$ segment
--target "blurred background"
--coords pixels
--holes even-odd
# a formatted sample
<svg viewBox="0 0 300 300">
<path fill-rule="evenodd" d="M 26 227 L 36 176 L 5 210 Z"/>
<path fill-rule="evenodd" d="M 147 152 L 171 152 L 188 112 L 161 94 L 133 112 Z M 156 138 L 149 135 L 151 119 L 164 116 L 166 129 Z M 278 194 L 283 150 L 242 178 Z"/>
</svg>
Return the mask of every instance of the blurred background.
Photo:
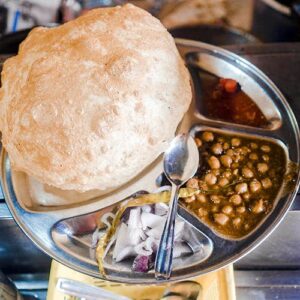
<svg viewBox="0 0 300 300">
<path fill-rule="evenodd" d="M 253 43 L 264 42 L 291 42 L 300 41 L 300 1 L 284 0 L 138 0 L 134 1 L 114 0 L 54 0 L 50 1 L 44 0 L 0 0 L 0 34 L 15 32 L 38 25 L 49 25 L 68 21 L 84 13 L 88 10 L 97 7 L 112 6 L 130 2 L 147 10 L 159 18 L 175 37 L 187 38 L 207 42 L 218 45 Z"/>
</svg>

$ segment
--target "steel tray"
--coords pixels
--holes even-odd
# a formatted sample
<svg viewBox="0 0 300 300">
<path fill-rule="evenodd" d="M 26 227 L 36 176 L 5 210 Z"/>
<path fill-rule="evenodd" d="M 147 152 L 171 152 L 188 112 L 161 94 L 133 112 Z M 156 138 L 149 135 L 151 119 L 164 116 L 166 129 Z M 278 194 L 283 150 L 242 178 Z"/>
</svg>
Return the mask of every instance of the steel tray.
<svg viewBox="0 0 300 300">
<path fill-rule="evenodd" d="M 199 129 L 204 128 L 242 135 L 271 139 L 284 147 L 287 160 L 299 164 L 300 160 L 299 144 L 299 129 L 295 118 L 286 100 L 270 79 L 254 66 L 245 60 L 223 49 L 203 43 L 178 39 L 176 43 L 179 50 L 191 72 L 194 86 L 194 97 L 192 105 L 178 128 L 178 132 L 190 131 L 192 134 Z M 72 205 L 65 204 L 61 206 L 45 207 L 36 204 L 29 189 L 30 180 L 25 174 L 12 171 L 7 154 L 3 148 L 1 154 L 1 182 L 7 204 L 15 220 L 23 230 L 36 245 L 56 260 L 76 270 L 96 277 L 103 278 L 99 272 L 94 256 L 94 251 L 91 247 L 91 236 L 101 215 L 113 209 L 122 200 L 141 191 L 153 192 L 157 188 L 156 180 L 162 172 L 162 161 L 160 156 L 156 161 L 133 180 L 120 188 L 107 194 L 101 195 L 95 193 L 85 194 Z M 211 230 L 183 208 L 179 208 L 179 215 L 187 221 L 199 234 L 199 238 L 203 238 L 204 250 L 204 256 L 196 259 L 187 258 L 177 262 L 170 280 L 179 280 L 213 271 L 237 260 L 259 245 L 275 228 L 283 218 L 290 206 L 296 194 L 300 178 L 298 174 L 294 189 L 287 194 L 283 193 L 283 186 L 278 195 L 273 209 L 258 227 L 243 239 L 233 240 L 218 235 Z M 254 99 L 269 121 L 270 126 L 266 128 L 256 128 L 229 123 L 211 119 L 204 115 L 196 101 L 201 101 L 198 94 L 199 86 L 197 75 L 202 69 L 218 76 L 234 78 L 243 85 L 243 90 Z M 121 268 L 115 266 L 107 269 L 107 280 L 131 283 L 156 283 L 152 271 L 146 274 L 132 273 L 127 267 Z M 66 198 L 74 197 L 79 195 L 67 193 Z M 64 193 L 59 196 L 64 197 Z"/>
</svg>

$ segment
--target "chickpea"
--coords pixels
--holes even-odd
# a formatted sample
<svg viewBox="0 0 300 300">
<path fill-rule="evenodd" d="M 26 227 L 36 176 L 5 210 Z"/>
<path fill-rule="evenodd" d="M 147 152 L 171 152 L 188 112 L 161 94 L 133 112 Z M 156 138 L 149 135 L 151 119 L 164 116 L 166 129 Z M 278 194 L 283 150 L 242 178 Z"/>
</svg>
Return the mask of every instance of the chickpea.
<svg viewBox="0 0 300 300">
<path fill-rule="evenodd" d="M 205 181 L 208 185 L 212 185 L 216 184 L 217 180 L 217 177 L 214 175 L 210 173 L 209 173 L 205 175 Z"/>
<path fill-rule="evenodd" d="M 217 195 L 211 195 L 210 198 L 213 203 L 218 204 L 221 202 L 221 198 Z"/>
<path fill-rule="evenodd" d="M 264 211 L 265 209 L 263 201 L 263 199 L 259 199 L 259 200 L 255 202 L 255 203 L 252 207 L 252 209 L 253 213 L 258 214 Z"/>
<path fill-rule="evenodd" d="M 255 175 L 254 174 L 250 168 L 245 167 L 242 169 L 242 173 L 245 178 L 251 178 Z"/>
<path fill-rule="evenodd" d="M 250 169 L 253 168 L 253 162 L 249 161 L 248 163 L 247 161 L 247 165 Z"/>
<path fill-rule="evenodd" d="M 237 217 L 235 218 L 234 218 L 232 222 L 235 227 L 239 227 L 241 224 L 241 218 Z"/>
<path fill-rule="evenodd" d="M 269 156 L 265 154 L 263 156 L 262 154 L 262 159 L 266 162 L 270 161 L 269 160 Z"/>
<path fill-rule="evenodd" d="M 227 214 L 227 215 L 232 213 L 233 209 L 230 205 L 227 205 L 223 207 L 222 210 L 223 213 Z"/>
<path fill-rule="evenodd" d="M 261 183 L 257 180 L 256 179 L 250 182 L 250 190 L 253 194 L 254 193 L 258 192 L 261 188 Z"/>
<path fill-rule="evenodd" d="M 237 206 L 238 204 L 239 206 L 242 202 L 242 199 L 240 195 L 236 194 L 235 194 L 233 195 L 229 198 L 229 200 L 230 202 Z"/>
<path fill-rule="evenodd" d="M 261 180 L 262 185 L 264 189 L 267 189 L 271 187 L 272 185 L 272 180 L 271 182 L 270 178 L 265 178 Z"/>
<path fill-rule="evenodd" d="M 239 154 L 242 153 L 242 148 L 237 148 L 234 150 L 235 154 Z"/>
<path fill-rule="evenodd" d="M 244 229 L 247 230 L 251 227 L 250 226 L 247 222 L 244 226 Z"/>
<path fill-rule="evenodd" d="M 252 151 L 248 148 L 249 147 L 244 146 L 240 149 L 242 149 L 241 153 L 244 155 L 246 155 L 250 152 Z"/>
<path fill-rule="evenodd" d="M 220 158 L 221 162 L 224 166 L 229 168 L 231 166 L 232 162 L 232 158 L 228 155 L 222 155 Z"/>
<path fill-rule="evenodd" d="M 216 176 L 220 175 L 221 172 L 220 169 L 214 169 L 210 172 Z"/>
<path fill-rule="evenodd" d="M 229 180 L 226 178 L 220 178 L 218 182 L 218 184 L 222 187 L 223 187 L 229 184 Z"/>
<path fill-rule="evenodd" d="M 252 160 L 258 160 L 258 155 L 255 153 L 250 153 L 249 158 Z"/>
<path fill-rule="evenodd" d="M 261 146 L 261 150 L 264 152 L 269 153 L 271 150 L 270 146 L 266 145 L 262 145 L 264 146 Z"/>
<path fill-rule="evenodd" d="M 244 155 L 240 155 L 239 160 L 239 161 L 243 161 L 245 157 Z"/>
<path fill-rule="evenodd" d="M 229 143 L 225 142 L 223 146 L 224 151 L 225 150 L 229 149 L 230 146 Z"/>
<path fill-rule="evenodd" d="M 207 210 L 203 208 L 199 208 L 198 211 L 198 216 L 200 217 L 204 217 L 208 215 L 208 214 Z"/>
<path fill-rule="evenodd" d="M 238 169 L 239 165 L 238 163 L 233 163 L 232 166 L 233 169 Z"/>
<path fill-rule="evenodd" d="M 237 176 L 239 172 L 239 171 L 240 170 L 236 169 L 234 170 L 233 171 L 233 175 Z"/>
<path fill-rule="evenodd" d="M 196 195 L 197 202 L 198 201 L 201 203 L 206 203 L 207 202 L 207 198 L 205 194 L 200 193 Z"/>
<path fill-rule="evenodd" d="M 208 162 L 209 166 L 213 169 L 219 169 L 220 167 L 220 162 L 217 157 L 213 156 L 211 156 L 208 160 Z"/>
<path fill-rule="evenodd" d="M 240 161 L 241 157 L 238 153 L 237 155 L 234 156 L 234 162 L 236 163 Z"/>
<path fill-rule="evenodd" d="M 187 203 L 191 203 L 195 201 L 196 197 L 194 194 L 193 196 L 184 198 L 184 201 Z"/>
<path fill-rule="evenodd" d="M 213 205 L 211 208 L 211 212 L 214 213 L 219 212 L 219 206 L 217 205 Z"/>
<path fill-rule="evenodd" d="M 257 149 L 258 147 L 258 145 L 257 144 L 252 142 L 251 144 L 250 142 L 250 147 L 253 149 Z"/>
<path fill-rule="evenodd" d="M 242 194 L 248 191 L 248 187 L 246 183 L 240 183 L 235 186 L 235 190 L 238 194 Z"/>
<path fill-rule="evenodd" d="M 197 146 L 197 147 L 201 147 L 202 145 L 202 140 L 198 138 L 195 138 L 195 142 Z"/>
<path fill-rule="evenodd" d="M 219 190 L 219 186 L 217 185 L 213 185 L 212 188 L 214 190 Z"/>
<path fill-rule="evenodd" d="M 230 190 L 225 194 L 228 196 L 228 197 L 233 195 L 234 193 L 234 191 Z"/>
<path fill-rule="evenodd" d="M 205 180 L 199 179 L 198 182 L 199 188 L 202 189 L 204 185 L 205 185 L 207 184 L 203 181 Z"/>
<path fill-rule="evenodd" d="M 231 149 L 230 149 L 226 151 L 226 155 L 231 156 L 231 157 L 234 156 L 234 151 Z"/>
<path fill-rule="evenodd" d="M 216 213 L 215 212 L 214 217 L 215 222 L 221 225 L 225 225 L 229 220 L 229 217 L 226 215 L 222 213 Z"/>
<path fill-rule="evenodd" d="M 219 143 L 214 144 L 211 148 L 212 152 L 217 155 L 219 155 L 223 152 L 223 148 L 221 144 Z"/>
<path fill-rule="evenodd" d="M 194 178 L 190 178 L 192 179 L 189 179 L 186 185 L 189 189 L 190 188 L 199 189 L 199 183 L 198 179 Z"/>
<path fill-rule="evenodd" d="M 245 213 L 246 209 L 244 206 L 241 206 L 237 208 L 236 211 L 241 214 L 244 213 Z"/>
<path fill-rule="evenodd" d="M 232 138 L 231 140 L 231 144 L 233 147 L 237 147 L 240 146 L 241 142 L 240 139 L 236 138 Z"/>
<path fill-rule="evenodd" d="M 232 171 L 225 171 L 223 174 L 224 177 L 229 179 L 232 175 L 231 172 Z"/>
<path fill-rule="evenodd" d="M 204 182 L 200 185 L 202 186 L 199 185 L 200 188 L 204 191 L 208 191 L 209 189 L 208 185 Z"/>
<path fill-rule="evenodd" d="M 266 173 L 264 172 L 268 171 L 269 168 L 267 164 L 265 163 L 258 163 L 257 166 L 257 170 L 261 173 Z"/>
<path fill-rule="evenodd" d="M 206 142 L 212 142 L 214 140 L 214 136 L 213 133 L 209 132 L 204 132 L 202 135 L 202 139 Z"/>
<path fill-rule="evenodd" d="M 248 192 L 246 193 L 245 193 L 242 195 L 243 199 L 247 201 L 248 200 L 249 200 L 251 196 L 249 192 Z M 250 188 L 251 190 L 251 185 Z"/>
<path fill-rule="evenodd" d="M 225 142 L 224 138 L 222 137 L 218 137 L 217 141 L 222 144 Z"/>
</svg>

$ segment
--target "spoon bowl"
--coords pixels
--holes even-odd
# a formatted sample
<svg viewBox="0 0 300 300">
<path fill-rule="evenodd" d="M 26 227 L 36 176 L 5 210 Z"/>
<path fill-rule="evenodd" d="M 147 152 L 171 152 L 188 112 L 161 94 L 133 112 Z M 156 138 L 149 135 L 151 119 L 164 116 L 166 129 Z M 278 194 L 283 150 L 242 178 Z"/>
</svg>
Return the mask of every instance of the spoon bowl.
<svg viewBox="0 0 300 300">
<path fill-rule="evenodd" d="M 194 140 L 190 135 L 186 134 L 182 134 L 175 137 L 172 141 L 169 147 L 164 155 L 164 172 L 170 182 L 176 185 L 181 186 L 193 176 L 196 172 L 198 168 L 199 164 L 199 152 L 196 144 Z"/>
</svg>

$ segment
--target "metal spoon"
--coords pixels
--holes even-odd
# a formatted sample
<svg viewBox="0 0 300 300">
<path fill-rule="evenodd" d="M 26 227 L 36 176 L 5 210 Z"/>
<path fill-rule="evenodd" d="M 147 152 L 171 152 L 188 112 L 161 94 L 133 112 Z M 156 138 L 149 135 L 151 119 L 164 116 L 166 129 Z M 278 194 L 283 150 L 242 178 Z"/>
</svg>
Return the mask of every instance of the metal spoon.
<svg viewBox="0 0 300 300">
<path fill-rule="evenodd" d="M 76 280 L 65 278 L 59 278 L 56 285 L 56 289 L 61 292 L 67 295 L 66 298 L 70 298 L 67 296 L 72 296 L 77 299 L 82 300 L 132 300 L 132 299 L 112 292 L 102 288 L 88 284 L 84 282 L 80 282 Z"/>
<path fill-rule="evenodd" d="M 182 134 L 175 137 L 171 143 L 170 146 L 164 155 L 164 172 L 172 185 L 171 196 L 167 218 L 161 238 L 155 261 L 155 276 L 157 280 L 166 280 L 170 278 L 172 267 L 173 254 L 175 221 L 177 213 L 178 199 L 178 192 L 180 187 L 195 174 L 199 165 L 199 154 L 198 149 L 194 141 L 194 139 L 187 134 Z"/>
</svg>

